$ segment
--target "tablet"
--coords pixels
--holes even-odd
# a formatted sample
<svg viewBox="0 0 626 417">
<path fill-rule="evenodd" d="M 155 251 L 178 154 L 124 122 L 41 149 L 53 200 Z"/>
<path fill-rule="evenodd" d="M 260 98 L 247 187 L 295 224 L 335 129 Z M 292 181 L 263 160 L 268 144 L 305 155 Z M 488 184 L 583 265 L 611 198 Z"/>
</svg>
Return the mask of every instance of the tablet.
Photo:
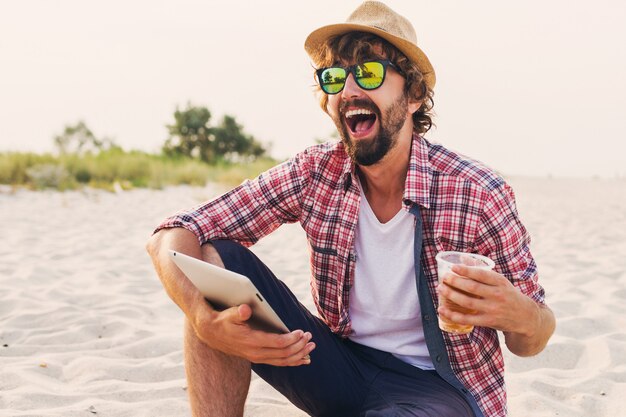
<svg viewBox="0 0 626 417">
<path fill-rule="evenodd" d="M 169 250 L 170 257 L 178 267 L 207 299 L 215 309 L 220 310 L 247 303 L 252 309 L 252 315 L 247 323 L 254 329 L 275 333 L 289 333 L 288 329 L 254 285 L 246 276 L 230 271 L 173 250 Z"/>
</svg>

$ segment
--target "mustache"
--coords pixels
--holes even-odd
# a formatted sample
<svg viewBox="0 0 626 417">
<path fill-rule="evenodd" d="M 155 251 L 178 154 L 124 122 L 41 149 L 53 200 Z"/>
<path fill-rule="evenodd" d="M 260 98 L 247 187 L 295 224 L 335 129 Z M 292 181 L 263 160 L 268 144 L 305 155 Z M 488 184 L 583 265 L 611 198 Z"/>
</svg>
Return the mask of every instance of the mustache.
<svg viewBox="0 0 626 417">
<path fill-rule="evenodd" d="M 344 114 L 349 107 L 357 107 L 369 110 L 376 114 L 380 118 L 380 110 L 375 104 L 368 100 L 362 99 L 355 99 L 343 102 L 342 102 L 339 107 L 340 114 Z"/>
</svg>

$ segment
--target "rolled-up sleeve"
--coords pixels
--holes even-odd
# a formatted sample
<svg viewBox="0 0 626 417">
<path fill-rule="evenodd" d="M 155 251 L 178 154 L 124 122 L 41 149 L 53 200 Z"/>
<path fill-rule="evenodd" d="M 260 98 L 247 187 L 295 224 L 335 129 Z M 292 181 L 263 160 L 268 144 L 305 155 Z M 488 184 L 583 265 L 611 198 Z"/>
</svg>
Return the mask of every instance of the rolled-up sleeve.
<svg viewBox="0 0 626 417">
<path fill-rule="evenodd" d="M 283 224 L 297 221 L 302 213 L 302 205 L 310 175 L 306 152 L 305 152 L 263 173 L 253 180 L 247 180 L 237 187 L 215 199 L 202 204 L 190 210 L 183 210 L 166 219 L 155 229 L 154 233 L 165 228 L 182 227 L 197 235 L 200 245 L 215 239 L 228 239 L 236 241 L 245 246 L 250 246 Z"/>
<path fill-rule="evenodd" d="M 517 212 L 513 190 L 507 184 L 503 183 L 492 191 L 484 206 L 477 232 L 475 244 L 478 251 L 494 260 L 496 264 L 495 270 L 504 275 L 527 296 L 540 303 L 545 303 L 545 291 L 538 282 L 537 266 L 530 250 L 530 235 L 520 220 Z"/>
</svg>

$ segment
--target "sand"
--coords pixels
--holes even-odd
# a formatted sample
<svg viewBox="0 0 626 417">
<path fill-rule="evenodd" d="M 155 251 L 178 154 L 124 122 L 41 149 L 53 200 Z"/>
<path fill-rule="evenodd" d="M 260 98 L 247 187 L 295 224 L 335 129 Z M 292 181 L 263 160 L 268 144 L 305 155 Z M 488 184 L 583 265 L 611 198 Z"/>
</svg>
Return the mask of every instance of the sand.
<svg viewBox="0 0 626 417">
<path fill-rule="evenodd" d="M 163 218 L 179 208 L 191 206 L 219 192 L 213 187 L 201 188 L 179 187 L 159 191 L 143 190 L 115 193 L 90 190 L 75 193 L 13 191 L 0 187 L 0 416 L 189 416 L 181 346 L 183 315 L 164 293 L 143 247 L 153 227 Z M 535 358 L 518 358 L 507 352 L 506 357 L 510 417 L 537 416 L 621 416 L 626 386 L 626 180 L 588 180 L 512 179 L 521 216 L 533 236 L 533 249 L 550 305 L 558 318 L 558 329 L 544 352 Z M 309 293 L 307 243 L 299 226 L 288 225 L 262 241 L 252 249 L 282 278 L 307 306 L 313 307 Z M 254 376 L 246 408 L 246 416 L 304 416 L 262 380 Z"/>
</svg>

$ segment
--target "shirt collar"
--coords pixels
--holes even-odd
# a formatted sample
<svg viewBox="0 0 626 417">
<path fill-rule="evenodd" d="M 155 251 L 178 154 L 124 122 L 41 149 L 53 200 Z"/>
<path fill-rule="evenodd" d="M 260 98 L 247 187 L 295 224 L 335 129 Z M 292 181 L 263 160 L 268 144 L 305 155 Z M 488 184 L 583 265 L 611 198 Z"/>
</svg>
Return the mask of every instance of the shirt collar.
<svg viewBox="0 0 626 417">
<path fill-rule="evenodd" d="M 426 208 L 430 208 L 430 193 L 432 178 L 432 168 L 428 157 L 429 143 L 417 134 L 414 134 L 413 137 L 407 175 L 405 182 L 405 189 L 403 199 L 417 204 Z"/>
<path fill-rule="evenodd" d="M 407 177 L 405 181 L 405 189 L 403 197 L 403 201 L 408 201 L 422 206 L 426 208 L 430 208 L 430 187 L 432 179 L 432 168 L 429 161 L 428 154 L 429 143 L 417 134 L 413 134 Z M 357 183 L 355 165 L 348 156 L 346 157 L 344 166 L 343 181 L 344 191 L 347 191 L 352 185 Z"/>
</svg>

